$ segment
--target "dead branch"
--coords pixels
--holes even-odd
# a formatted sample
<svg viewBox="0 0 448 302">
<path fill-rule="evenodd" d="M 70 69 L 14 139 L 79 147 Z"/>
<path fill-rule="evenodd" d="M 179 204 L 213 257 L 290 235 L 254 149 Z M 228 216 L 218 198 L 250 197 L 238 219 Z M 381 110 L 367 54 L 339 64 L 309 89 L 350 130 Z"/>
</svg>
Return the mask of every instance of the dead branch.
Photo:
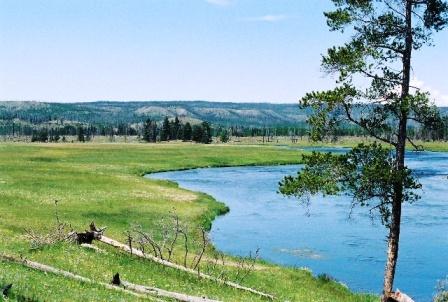
<svg viewBox="0 0 448 302">
<path fill-rule="evenodd" d="M 194 264 L 193 269 L 194 270 L 198 269 L 200 261 L 201 261 L 207 245 L 208 243 L 208 242 L 205 230 L 202 228 L 201 227 L 202 239 L 202 244 L 200 253 L 196 256 L 195 257 L 193 261 Z M 198 271 L 199 273 L 199 270 Z"/>
<path fill-rule="evenodd" d="M 126 245 L 114 240 L 103 235 L 97 239 L 99 241 L 124 251 L 132 254 L 140 258 L 147 259 L 165 266 L 182 271 L 188 273 L 197 275 L 202 278 L 216 282 L 237 289 L 255 294 L 273 300 L 274 296 L 273 295 L 264 293 L 249 287 L 245 287 L 233 282 L 219 279 L 215 277 L 208 275 L 180 265 L 164 260 L 148 254 L 144 254 L 142 251 L 133 248 L 131 252 L 130 248 Z"/>
<path fill-rule="evenodd" d="M 53 245 L 63 241 L 71 242 L 75 241 L 75 237 L 72 231 L 70 226 L 66 224 L 57 224 L 49 233 L 43 234 L 38 233 L 31 229 L 25 229 L 25 236 L 30 240 L 31 249 L 39 249 L 45 246 Z"/>
<path fill-rule="evenodd" d="M 25 229 L 25 235 L 30 241 L 31 249 L 38 249 L 47 246 L 57 244 L 57 243 L 67 241 L 71 242 L 75 241 L 73 229 L 70 224 L 61 221 L 59 217 L 58 206 L 58 202 L 59 201 L 55 200 L 55 218 L 56 222 L 55 224 L 48 233 L 42 234 L 38 233 L 32 229 Z"/>
<path fill-rule="evenodd" d="M 179 219 L 178 215 L 174 215 L 175 225 L 174 233 L 174 237 L 169 246 L 167 249 L 168 251 L 168 259 L 166 260 L 170 261 L 173 253 L 174 251 L 174 247 L 178 238 L 180 231 Z"/>
<path fill-rule="evenodd" d="M 113 276 L 112 284 L 117 286 L 121 286 L 126 289 L 132 290 L 132 291 L 144 294 L 148 294 L 161 297 L 173 299 L 184 302 L 218 302 L 220 301 L 210 299 L 203 297 L 192 296 L 180 293 L 163 290 L 158 288 L 140 285 L 135 284 L 125 281 L 121 279 L 118 273 Z"/>
<path fill-rule="evenodd" d="M 175 250 L 175 246 L 179 236 L 181 233 L 180 220 L 177 214 L 173 214 L 169 216 L 174 222 L 172 226 L 163 219 L 159 223 L 162 230 L 162 239 L 159 243 L 150 235 L 145 233 L 140 230 L 133 230 L 141 236 L 143 236 L 150 245 L 157 250 L 158 255 L 159 258 L 164 259 L 171 261 L 173 255 Z M 166 250 L 166 258 L 164 253 Z"/>
<path fill-rule="evenodd" d="M 235 278 L 237 281 L 242 282 L 250 273 L 254 271 L 256 262 L 259 257 L 259 253 L 260 249 L 258 247 L 254 254 L 253 256 L 251 251 L 248 257 L 242 257 L 238 260 L 237 265 L 237 272 Z"/>
<path fill-rule="evenodd" d="M 227 280 L 228 280 L 228 273 L 226 269 L 225 257 L 223 253 L 221 252 L 216 252 L 214 253 L 213 254 L 213 259 L 209 260 L 208 259 L 208 264 L 206 267 L 208 274 L 211 274 L 212 272 L 216 274 L 218 279 Z"/>
<path fill-rule="evenodd" d="M 128 243 L 129 249 L 130 247 L 131 254 L 132 256 L 132 249 L 133 251 L 132 244 L 133 240 L 132 236 L 130 232 L 127 232 L 127 237 Z"/>
<path fill-rule="evenodd" d="M 185 230 L 181 230 L 181 234 L 183 235 L 184 239 L 184 259 L 183 263 L 184 267 L 187 267 L 187 263 L 188 253 L 189 252 L 188 247 L 188 238 L 187 231 Z"/>
<path fill-rule="evenodd" d="M 152 237 L 148 234 L 138 230 L 135 230 L 135 232 L 139 234 L 142 238 L 140 241 L 143 243 L 141 244 L 148 243 L 151 245 L 151 246 L 153 250 L 155 258 L 156 257 L 158 257 L 164 260 L 162 249 Z"/>
</svg>

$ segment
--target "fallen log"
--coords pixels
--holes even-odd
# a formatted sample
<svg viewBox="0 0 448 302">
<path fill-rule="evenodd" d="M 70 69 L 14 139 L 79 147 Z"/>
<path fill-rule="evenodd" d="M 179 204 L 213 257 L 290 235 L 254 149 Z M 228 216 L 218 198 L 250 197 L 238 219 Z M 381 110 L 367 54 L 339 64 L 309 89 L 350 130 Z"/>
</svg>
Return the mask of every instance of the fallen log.
<svg viewBox="0 0 448 302">
<path fill-rule="evenodd" d="M 115 240 L 102 235 L 97 240 L 101 242 L 136 256 L 140 258 L 147 259 L 165 266 L 185 272 L 197 275 L 202 278 L 216 282 L 240 290 L 249 292 L 271 300 L 275 300 L 273 295 L 261 292 L 252 288 L 246 287 L 233 282 L 220 279 L 180 265 L 161 259 L 149 254 L 144 253 L 140 250 L 130 247 Z"/>
<path fill-rule="evenodd" d="M 123 288 L 114 286 L 106 283 L 94 281 L 88 278 L 78 275 L 43 264 L 35 262 L 25 259 L 3 254 L 0 254 L 0 260 L 20 264 L 26 267 L 46 273 L 50 273 L 81 282 L 94 285 L 99 285 L 108 289 L 118 291 L 132 295 L 136 297 L 142 298 L 146 298 L 150 299 L 154 301 L 163 301 L 152 297 Z"/>
<path fill-rule="evenodd" d="M 92 250 L 98 253 L 105 254 L 107 254 L 107 252 L 103 250 L 92 244 L 88 244 L 84 243 L 79 245 L 81 246 L 81 247 Z"/>
<path fill-rule="evenodd" d="M 117 286 L 121 286 L 125 288 L 125 289 L 129 289 L 136 292 L 144 294 L 148 294 L 161 297 L 174 299 L 178 301 L 185 302 L 220 302 L 217 300 L 213 300 L 203 297 L 192 296 L 180 293 L 167 291 L 162 289 L 146 286 L 134 284 L 120 279 L 119 273 L 118 273 L 113 276 L 112 283 Z"/>
<path fill-rule="evenodd" d="M 103 234 L 106 227 L 98 229 L 96 227 L 94 223 L 95 222 L 91 222 L 90 226 L 90 231 L 85 230 L 87 231 L 80 233 L 74 232 L 69 235 L 73 237 L 74 237 L 77 243 L 81 245 L 84 244 L 92 244 L 93 240 L 100 238 Z"/>
</svg>

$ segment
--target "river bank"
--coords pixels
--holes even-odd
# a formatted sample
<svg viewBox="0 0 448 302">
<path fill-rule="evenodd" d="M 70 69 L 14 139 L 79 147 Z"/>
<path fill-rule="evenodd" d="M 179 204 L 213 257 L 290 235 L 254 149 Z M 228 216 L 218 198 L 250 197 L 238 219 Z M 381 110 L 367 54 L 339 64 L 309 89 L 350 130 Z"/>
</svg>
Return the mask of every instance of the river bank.
<svg viewBox="0 0 448 302">
<path fill-rule="evenodd" d="M 184 274 L 162 268 L 150 262 L 137 260 L 132 257 L 101 246 L 108 254 L 100 255 L 73 245 L 59 244 L 36 250 L 30 250 L 30 244 L 24 233 L 25 228 L 43 234 L 49 230 L 55 222 L 55 200 L 59 200 L 57 209 L 60 220 L 71 224 L 76 230 L 83 230 L 92 219 L 99 225 L 107 225 L 107 235 L 125 243 L 126 239 L 125 231 L 135 224 L 157 233 L 162 231 L 159 222 L 174 209 L 183 221 L 188 221 L 192 230 L 210 221 L 225 209 L 224 205 L 205 194 L 191 192 L 166 181 L 149 181 L 140 176 L 145 172 L 225 165 L 284 164 L 300 161 L 300 151 L 266 146 L 210 146 L 189 144 L 0 144 L 0 216 L 0 252 L 19 255 L 103 282 L 109 282 L 112 273 L 119 272 L 130 282 L 150 285 L 168 290 L 206 296 L 224 301 L 262 301 L 257 297 L 240 293 L 214 283 L 201 281 Z M 262 261 L 256 265 L 263 266 L 264 270 L 256 270 L 243 284 L 274 294 L 282 300 L 297 301 L 375 301 L 376 297 L 352 293 L 340 284 L 323 279 L 315 279 L 308 271 L 267 264 Z M 47 276 L 16 265 L 0 262 L 0 283 L 14 283 L 14 292 L 46 301 L 70 300 L 75 301 L 111 301 L 130 300 L 125 294 L 112 293 L 90 285 L 83 285 L 55 276 Z M 228 266 L 226 270 L 235 272 L 236 267 Z"/>
</svg>

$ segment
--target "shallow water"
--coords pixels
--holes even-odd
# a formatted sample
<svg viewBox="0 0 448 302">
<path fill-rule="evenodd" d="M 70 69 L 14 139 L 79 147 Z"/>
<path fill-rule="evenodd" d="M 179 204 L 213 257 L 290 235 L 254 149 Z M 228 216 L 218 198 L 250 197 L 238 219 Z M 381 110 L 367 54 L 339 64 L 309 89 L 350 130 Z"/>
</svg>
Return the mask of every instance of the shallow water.
<svg viewBox="0 0 448 302">
<path fill-rule="evenodd" d="M 277 193 L 279 181 L 286 175 L 294 175 L 300 167 L 296 165 L 282 166 L 211 168 L 153 174 L 148 177 L 175 181 L 185 188 L 210 194 L 218 200 L 227 203 L 231 212 L 214 220 L 211 232 L 212 241 L 217 248 L 227 253 L 245 256 L 260 247 L 261 258 L 283 265 L 310 268 L 314 274 L 327 273 L 356 291 L 381 293 L 386 247 L 386 230 L 378 220 L 372 221 L 365 208 L 357 208 L 349 219 L 350 198 L 345 196 L 337 197 L 312 197 L 311 206 L 307 209 L 295 200 L 286 198 Z M 438 280 L 445 278 L 448 274 L 448 153 L 423 152 L 408 154 L 407 165 L 415 170 L 423 186 L 422 200 L 414 204 L 404 206 L 400 251 L 395 286 L 414 297 L 418 301 L 431 301 Z M 344 148 L 333 151 L 344 152 Z"/>
</svg>

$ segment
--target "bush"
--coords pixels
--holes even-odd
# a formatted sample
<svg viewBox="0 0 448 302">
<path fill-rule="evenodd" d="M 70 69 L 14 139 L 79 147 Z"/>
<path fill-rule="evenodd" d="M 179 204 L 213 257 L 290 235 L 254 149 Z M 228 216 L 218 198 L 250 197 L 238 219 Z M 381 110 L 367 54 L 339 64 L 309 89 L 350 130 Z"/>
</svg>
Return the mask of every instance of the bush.
<svg viewBox="0 0 448 302">
<path fill-rule="evenodd" d="M 444 280 L 440 281 L 437 287 L 437 293 L 435 297 L 434 298 L 434 302 L 448 302 L 448 277 Z"/>
</svg>

